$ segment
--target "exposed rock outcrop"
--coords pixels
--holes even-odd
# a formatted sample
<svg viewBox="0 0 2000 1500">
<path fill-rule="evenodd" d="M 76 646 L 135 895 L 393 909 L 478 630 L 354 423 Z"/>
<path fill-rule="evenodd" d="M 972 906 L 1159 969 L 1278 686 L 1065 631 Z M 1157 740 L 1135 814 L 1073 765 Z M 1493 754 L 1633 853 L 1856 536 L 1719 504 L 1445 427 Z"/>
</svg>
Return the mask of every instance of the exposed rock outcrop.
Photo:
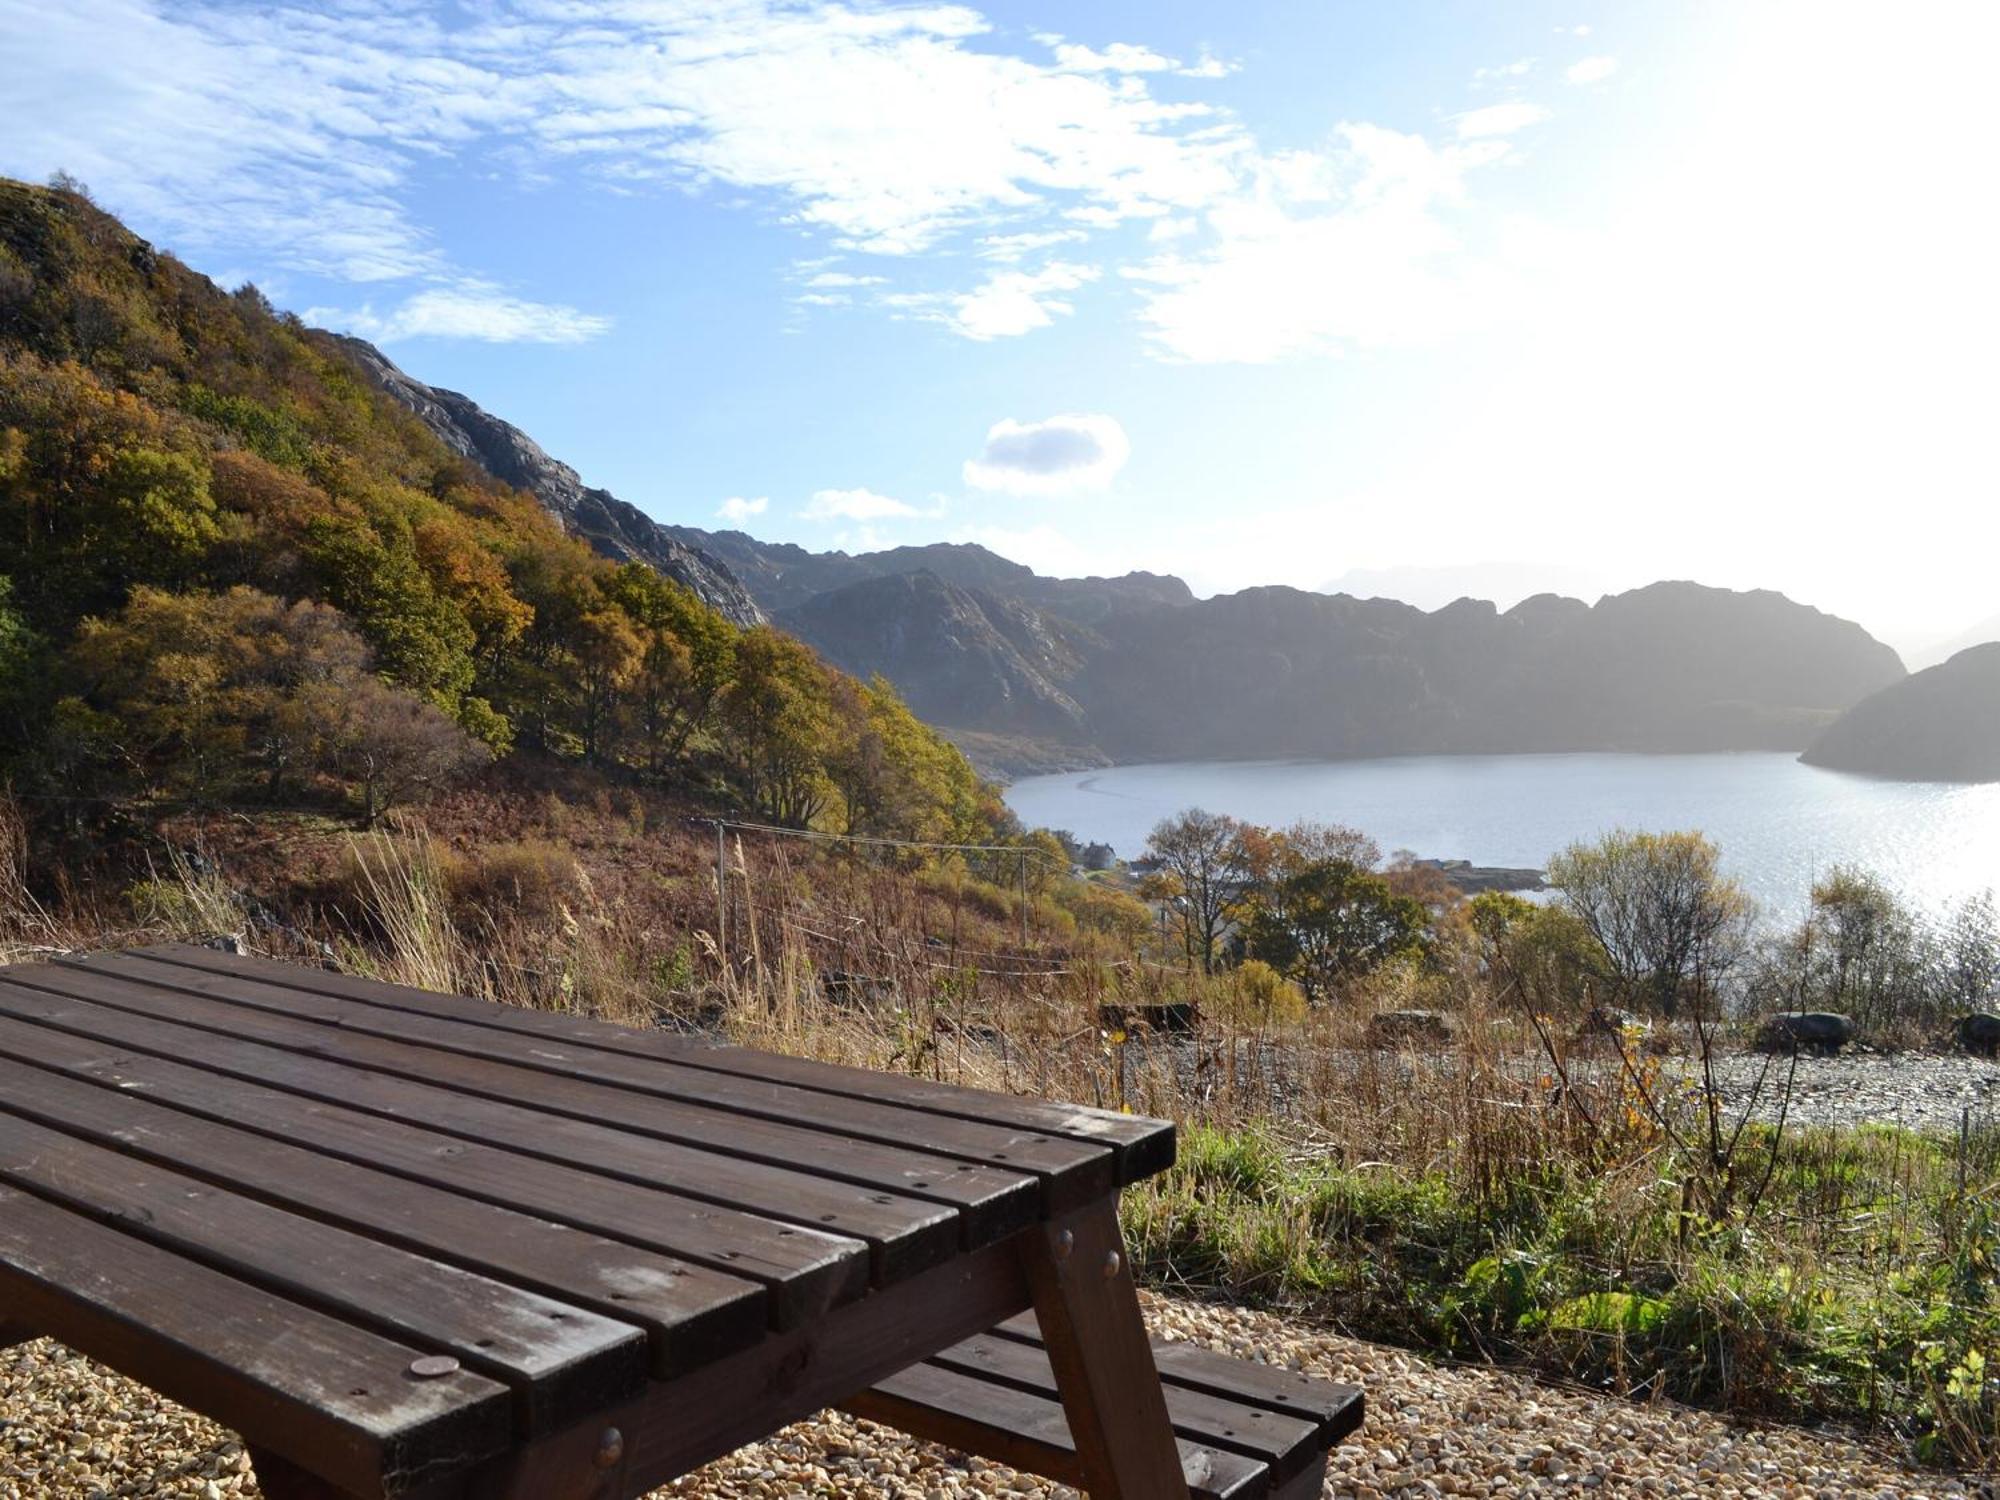
<svg viewBox="0 0 2000 1500">
<path fill-rule="evenodd" d="M 371 344 L 350 336 L 338 336 L 338 342 L 375 384 L 411 410 L 442 441 L 504 482 L 530 493 L 600 553 L 621 561 L 644 561 L 686 587 L 726 617 L 742 625 L 761 623 L 765 614 L 724 562 L 674 537 L 671 530 L 605 490 L 584 485 L 577 470 L 549 455 L 522 430 L 486 411 L 467 396 L 423 383 L 400 369 Z"/>
</svg>

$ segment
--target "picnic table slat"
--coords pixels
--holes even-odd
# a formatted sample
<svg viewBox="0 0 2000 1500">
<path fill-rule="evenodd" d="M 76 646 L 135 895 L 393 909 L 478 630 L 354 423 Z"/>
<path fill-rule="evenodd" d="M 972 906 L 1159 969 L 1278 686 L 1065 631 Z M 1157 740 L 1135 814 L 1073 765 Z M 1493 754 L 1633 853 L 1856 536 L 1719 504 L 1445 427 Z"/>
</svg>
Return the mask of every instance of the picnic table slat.
<svg viewBox="0 0 2000 1500">
<path fill-rule="evenodd" d="M 1318 1424 L 1305 1416 L 1283 1414 L 1170 1382 L 1165 1383 L 1167 1404 L 1173 1427 L 1182 1437 L 1214 1447 L 1225 1448 L 1274 1466 L 1277 1480 L 1290 1479 L 1294 1467 L 1276 1467 L 1295 1454 L 1301 1461 L 1317 1455 Z M 982 1335 L 963 1341 L 931 1359 L 931 1364 L 998 1381 L 1054 1401 L 1060 1400 L 1055 1377 L 1045 1349 L 1039 1345 Z"/>
<path fill-rule="evenodd" d="M 978 1453 L 992 1460 L 1080 1487 L 1085 1481 L 1063 1406 L 1054 1398 L 994 1383 L 929 1361 L 876 1382 L 869 1391 L 841 1403 L 844 1409 L 865 1418 L 920 1431 L 929 1439 Z M 1265 1464 L 1243 1454 L 1182 1438 L 1178 1443 L 1182 1467 L 1191 1494 L 1199 1500 L 1254 1500 L 1268 1492 L 1269 1470 Z"/>
<path fill-rule="evenodd" d="M 562 1225 L 176 1111 L 134 1092 L 109 1089 L 0 1057 L 0 1108 L 92 1142 L 359 1233 L 639 1325 L 651 1339 L 651 1372 L 662 1379 L 755 1342 L 767 1326 L 766 1293 L 759 1284 Z"/>
<path fill-rule="evenodd" d="M 28 1326 L 230 1426 L 365 1500 L 390 1497 L 509 1448 L 514 1434 L 507 1387 L 464 1369 L 433 1379 L 414 1378 L 409 1367 L 423 1352 L 286 1300 L 15 1189 L 0 1188 L 0 1305 Z"/>
<path fill-rule="evenodd" d="M 653 1029 L 642 1030 L 560 1013 L 501 1005 L 184 944 L 161 944 L 132 951 L 188 968 L 248 977 L 373 1004 L 455 1016 L 483 1026 L 632 1055 L 642 1055 L 738 1077 L 774 1080 L 836 1097 L 870 1100 L 947 1118 L 994 1123 L 1109 1146 L 1117 1155 L 1120 1183 L 1128 1185 L 1167 1169 L 1175 1159 L 1175 1131 L 1169 1122 L 1100 1109 L 761 1052 Z"/>
<path fill-rule="evenodd" d="M 1271 1411 L 1305 1416 L 1320 1424 L 1322 1446 L 1330 1447 L 1354 1431 L 1360 1415 L 1358 1387 L 1315 1379 L 1293 1369 L 1232 1358 L 1186 1341 L 1156 1341 L 1153 1345 L 1154 1361 L 1170 1391 L 1175 1387 L 1217 1395 L 1234 1402 L 1255 1404 Z M 1031 1312 L 1001 1322 L 992 1329 L 993 1335 L 1040 1347 L 1042 1339 L 1037 1317 Z"/>
<path fill-rule="evenodd" d="M 663 1058 L 636 1056 L 597 1047 L 567 1046 L 547 1038 L 480 1026 L 467 1017 L 388 1007 L 241 975 L 213 975 L 189 970 L 144 954 L 103 954 L 58 961 L 63 965 L 116 974 L 330 1025 L 531 1068 L 838 1137 L 850 1155 L 855 1141 L 870 1141 L 984 1165 L 1005 1164 L 1005 1180 L 1026 1172 L 1043 1183 L 1046 1212 L 1058 1213 L 1105 1194 L 1115 1186 L 1116 1157 L 1108 1146 L 1028 1130 L 929 1114 L 871 1100 L 820 1093 L 761 1077 L 747 1077 L 690 1067 Z M 992 1239 L 1026 1221 L 1017 1221 L 993 1232 Z"/>
<path fill-rule="evenodd" d="M 50 1029 L 23 1019 L 18 995 L 0 984 L 0 1054 L 103 1087 L 131 1092 L 191 1113 L 338 1158 L 682 1258 L 766 1285 L 773 1328 L 788 1328 L 868 1289 L 868 1249 L 862 1242 L 715 1207 L 675 1194 L 575 1172 L 532 1158 L 260 1085 L 241 1083 L 219 1090 L 217 1075 L 168 1058 L 124 1050 L 116 1041 Z"/>
<path fill-rule="evenodd" d="M 0 1012 L 106 1039 L 226 1075 L 343 1105 L 605 1176 L 670 1189 L 681 1196 L 860 1239 L 870 1246 L 872 1276 L 881 1285 L 937 1263 L 956 1251 L 960 1231 L 955 1212 L 935 1204 L 857 1187 L 505 1103 L 201 1029 L 167 1017 L 211 1002 L 160 992 L 159 1005 L 142 1010 L 65 993 L 34 977 L 32 968 L 8 970 L 0 987 Z M 120 983 L 97 976 L 74 976 L 107 987 Z M 328 1050 L 344 1039 L 328 1032 Z"/>
<path fill-rule="evenodd" d="M 644 1093 L 594 1077 L 589 1066 L 556 1066 L 554 1048 L 457 1022 L 390 1011 L 245 981 L 223 981 L 225 991 L 172 982 L 185 972 L 162 965 L 120 962 L 115 958 L 53 965 L 33 982 L 55 990 L 170 1017 L 234 1036 L 619 1128 L 825 1178 L 947 1205 L 957 1213 L 967 1247 L 992 1242 L 1037 1216 L 1038 1179 L 1025 1168 L 929 1154 L 920 1140 L 891 1144 L 887 1132 L 863 1140 L 832 1134 L 799 1115 L 810 1094 L 752 1114 L 667 1094 Z M 1074 1159 L 1072 1178 L 1095 1197 L 1110 1189 L 1110 1154 L 1092 1150 L 1102 1170 L 1090 1184 L 1081 1147 L 1065 1146 Z M 657 1072 L 660 1066 L 610 1056 L 608 1066 Z M 74 990 L 54 975 L 67 970 L 92 980 Z"/>
<path fill-rule="evenodd" d="M 287 1212 L 97 1146 L 7 1112 L 0 1098 L 0 1181 L 292 1301 L 430 1352 L 450 1354 L 464 1366 L 510 1387 L 523 1431 L 538 1436 L 639 1391 L 646 1380 L 643 1333 L 636 1327 Z"/>
</svg>

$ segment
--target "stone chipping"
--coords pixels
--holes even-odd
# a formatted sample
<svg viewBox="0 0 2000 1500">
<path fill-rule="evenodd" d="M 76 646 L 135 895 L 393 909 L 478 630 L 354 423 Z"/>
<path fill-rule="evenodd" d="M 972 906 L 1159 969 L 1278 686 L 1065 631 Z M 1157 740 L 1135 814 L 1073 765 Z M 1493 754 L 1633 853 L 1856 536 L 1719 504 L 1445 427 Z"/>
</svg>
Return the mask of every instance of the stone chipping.
<svg viewBox="0 0 2000 1500">
<path fill-rule="evenodd" d="M 1911 1470 L 1887 1452 L 1844 1437 L 1787 1427 L 1745 1426 L 1705 1413 L 1558 1388 L 1487 1368 L 1441 1366 L 1407 1351 L 1371 1344 L 1241 1308 L 1147 1295 L 1147 1318 L 1157 1333 L 1363 1385 L 1370 1410 L 1364 1430 L 1336 1451 L 1325 1494 L 1347 1500 L 1456 1496 L 1722 1497 L 1726 1500 L 1830 1500 L 1834 1497 L 2000 1499 L 2000 1482 Z M 0 1352 L 0 1500 L 127 1500 L 127 1496 L 255 1500 L 260 1491 L 234 1435 L 48 1340 Z M 657 1500 L 770 1500 L 792 1496 L 928 1500 L 997 1495 L 1072 1500 L 1076 1492 L 831 1412 L 788 1429 L 659 1491 Z"/>
</svg>

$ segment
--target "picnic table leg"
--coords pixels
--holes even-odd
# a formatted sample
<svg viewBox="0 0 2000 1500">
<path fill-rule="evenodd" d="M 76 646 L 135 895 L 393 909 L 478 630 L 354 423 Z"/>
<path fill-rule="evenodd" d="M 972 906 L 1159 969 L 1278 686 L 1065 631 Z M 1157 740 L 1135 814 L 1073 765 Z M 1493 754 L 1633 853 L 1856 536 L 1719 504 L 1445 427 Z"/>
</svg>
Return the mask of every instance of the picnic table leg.
<svg viewBox="0 0 2000 1500">
<path fill-rule="evenodd" d="M 1049 1223 L 1031 1235 L 1022 1257 L 1042 1334 L 1091 1500 L 1187 1500 L 1188 1490 L 1159 1375 L 1141 1315 L 1113 1204 L 1101 1204 Z"/>
<path fill-rule="evenodd" d="M 352 1500 L 347 1492 L 335 1488 L 326 1482 L 273 1453 L 253 1446 L 249 1450 L 253 1471 L 265 1500 Z"/>
<path fill-rule="evenodd" d="M 1272 1493 L 1271 1500 L 1319 1500 L 1323 1494 L 1328 1464 L 1323 1453 L 1319 1458 L 1280 1489 Z"/>
<path fill-rule="evenodd" d="M 337 1487 L 268 1450 L 250 1444 L 248 1449 L 258 1486 L 265 1500 L 362 1500 L 348 1491 Z M 464 1485 L 454 1480 L 408 1492 L 409 1500 L 447 1500 L 462 1493 Z"/>
</svg>

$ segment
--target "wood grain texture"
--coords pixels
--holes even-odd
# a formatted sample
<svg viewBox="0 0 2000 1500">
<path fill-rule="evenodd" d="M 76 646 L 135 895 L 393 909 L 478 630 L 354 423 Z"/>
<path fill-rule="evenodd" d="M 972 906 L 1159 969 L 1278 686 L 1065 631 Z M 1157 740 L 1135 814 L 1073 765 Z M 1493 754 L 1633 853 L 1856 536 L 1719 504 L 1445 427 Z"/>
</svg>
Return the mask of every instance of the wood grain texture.
<svg viewBox="0 0 2000 1500">
<path fill-rule="evenodd" d="M 0 1184 L 17 1187 L 263 1290 L 427 1351 L 443 1353 L 512 1389 L 521 1430 L 539 1435 L 635 1393 L 645 1382 L 644 1336 L 638 1328 L 230 1192 L 6 1113 L 0 1113 Z"/>
<path fill-rule="evenodd" d="M 869 1257 L 865 1243 L 723 1210 L 664 1191 L 641 1188 L 240 1080 L 226 1082 L 204 1070 L 95 1039 L 25 1023 L 8 1013 L 10 994 L 0 985 L 0 1054 L 108 1089 L 134 1094 L 183 1111 L 346 1161 L 586 1230 L 759 1282 L 767 1289 L 773 1327 L 791 1327 L 867 1290 Z"/>
<path fill-rule="evenodd" d="M 115 1043 L 223 1075 L 567 1166 L 581 1172 L 671 1190 L 680 1197 L 860 1240 L 870 1246 L 872 1278 L 881 1285 L 943 1260 L 958 1247 L 956 1214 L 936 1205 L 643 1137 L 591 1122 L 560 1117 L 254 1042 L 102 1003 L 26 986 L 10 970 L 0 988 L 0 1013 Z M 209 1004 L 169 995 L 158 1009 L 170 1012 L 177 997 L 188 1005 Z M 232 1085 L 225 1091 L 232 1100 L 242 1092 Z"/>
<path fill-rule="evenodd" d="M 1107 1203 L 1036 1227 L 1026 1238 L 1024 1263 L 1045 1348 L 1055 1373 L 1088 1489 L 1097 1500 L 1182 1500 L 1188 1492 L 1162 1389 L 1141 1315 L 1113 1204 Z"/>
<path fill-rule="evenodd" d="M 944 1116 L 866 1099 L 817 1092 L 763 1077 L 741 1076 L 686 1066 L 665 1058 L 630 1054 L 480 1025 L 465 1015 L 427 1013 L 327 995 L 237 974 L 213 975 L 166 963 L 142 953 L 94 955 L 58 964 L 131 979 L 338 1028 L 596 1083 L 698 1107 L 710 1122 L 718 1112 L 786 1127 L 776 1159 L 804 1163 L 816 1159 L 800 1133 L 837 1137 L 845 1157 L 834 1164 L 851 1172 L 868 1158 L 853 1149 L 861 1141 L 1003 1170 L 992 1174 L 995 1184 L 1009 1184 L 1025 1173 L 1040 1182 L 1047 1211 L 1059 1213 L 1114 1189 L 1115 1154 L 1106 1146 L 989 1122 Z M 908 1192 L 912 1177 L 935 1177 L 940 1168 L 929 1163 L 875 1181 Z M 960 1174 L 956 1186 L 969 1190 L 981 1179 Z M 608 1109 L 604 1094 L 580 1094 Z M 1012 1222 L 988 1238 L 1021 1227 Z"/>
<path fill-rule="evenodd" d="M 511 1396 L 503 1385 L 464 1370 L 430 1381 L 411 1378 L 409 1366 L 422 1352 L 264 1292 L 14 1189 L 0 1188 L 0 1301 L 47 1335 L 209 1415 L 361 1500 L 384 1500 L 412 1492 L 512 1446 Z"/>
<path fill-rule="evenodd" d="M 452 1020 L 413 1015 L 249 981 L 205 976 L 115 955 L 50 965 L 18 982 L 252 1041 L 680 1144 L 825 1180 L 937 1203 L 959 1213 L 961 1240 L 970 1247 L 1004 1236 L 1040 1215 L 1043 1192 L 1056 1179 L 1004 1162 L 1015 1135 L 950 1121 L 969 1147 L 945 1156 L 877 1121 L 872 1130 L 847 1130 L 842 1110 L 813 1110 L 813 1095 L 744 1102 L 730 1096 L 752 1088 L 703 1087 L 699 1071 L 582 1052 L 585 1062 L 563 1065 L 570 1052 Z M 1099 1197 L 1111 1188 L 1109 1153 L 1052 1141 L 1040 1157 L 1066 1152 L 1063 1196 Z M 667 1078 L 654 1090 L 597 1074 L 621 1070 Z M 1002 1162 L 981 1161 L 972 1148 L 989 1147 Z M 606 1058 L 603 1070 L 587 1064 L 592 1056 Z M 691 1086 L 674 1086 L 675 1076 L 695 1080 Z"/>
<path fill-rule="evenodd" d="M 178 1112 L 129 1093 L 110 1090 L 0 1058 L 0 1107 L 103 1146 L 403 1248 L 429 1255 L 640 1326 L 652 1342 L 651 1373 L 664 1379 L 760 1338 L 768 1322 L 765 1291 L 755 1283 L 571 1228 Z"/>
<path fill-rule="evenodd" d="M 1175 1137 L 1171 1123 L 1098 1109 L 753 1051 L 711 1041 L 446 995 L 182 944 L 164 944 L 134 951 L 161 961 L 214 973 L 252 976 L 298 989 L 353 998 L 365 1003 L 460 1017 L 484 1026 L 631 1055 L 647 1056 L 741 1077 L 779 1081 L 833 1096 L 886 1102 L 943 1117 L 993 1123 L 1107 1146 L 1117 1155 L 1120 1183 L 1129 1184 L 1166 1169 L 1174 1161 Z"/>
<path fill-rule="evenodd" d="M 770 1432 L 866 1390 L 870 1385 L 1026 1308 L 1030 1298 L 1021 1267 L 1021 1244 L 1032 1229 L 832 1311 L 824 1318 L 718 1362 L 696 1376 L 653 1385 L 645 1396 L 571 1432 L 530 1446 L 481 1477 L 470 1488 L 477 1500 L 598 1500 L 587 1459 L 596 1451 L 605 1425 L 624 1434 L 625 1495 L 641 1495 Z"/>
</svg>

